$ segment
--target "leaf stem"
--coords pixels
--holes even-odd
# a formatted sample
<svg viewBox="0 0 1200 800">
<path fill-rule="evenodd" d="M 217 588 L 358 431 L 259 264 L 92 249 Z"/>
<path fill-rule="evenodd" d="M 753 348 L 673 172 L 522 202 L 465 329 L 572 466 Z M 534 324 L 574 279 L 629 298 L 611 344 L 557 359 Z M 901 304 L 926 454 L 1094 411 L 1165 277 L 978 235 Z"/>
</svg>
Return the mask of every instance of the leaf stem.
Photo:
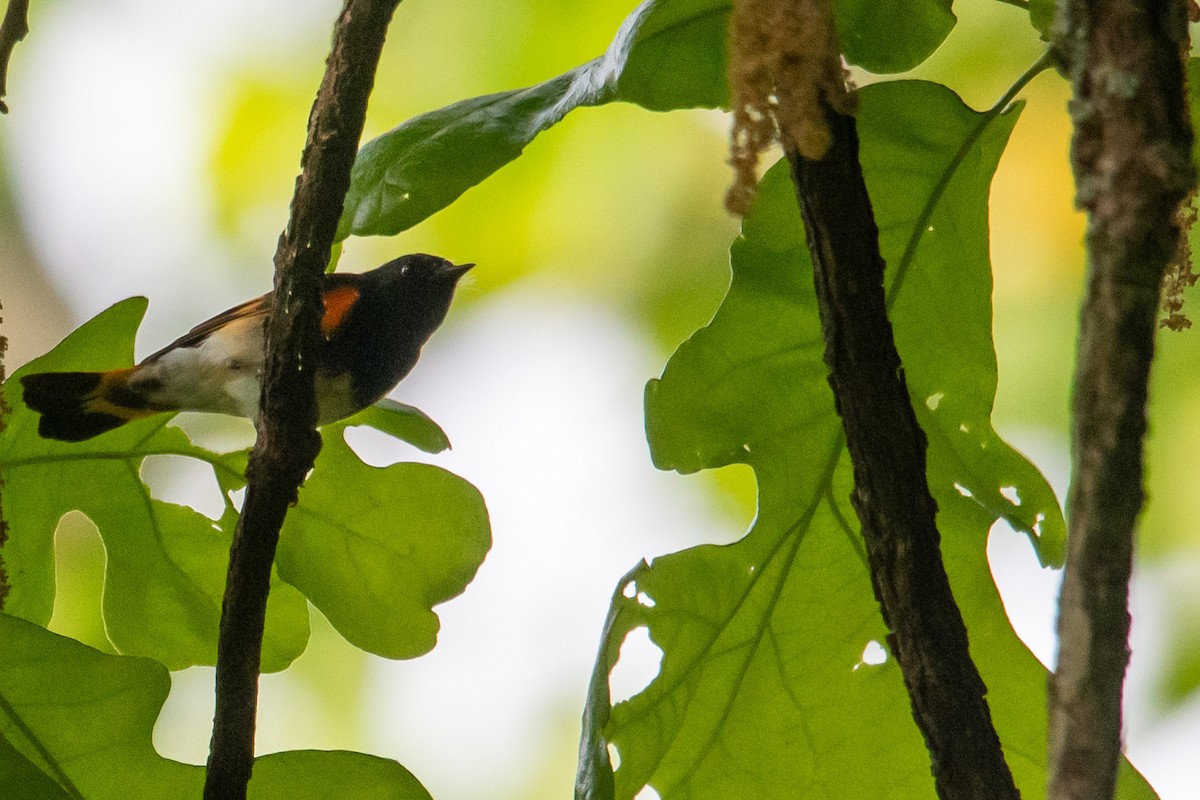
<svg viewBox="0 0 1200 800">
<path fill-rule="evenodd" d="M 68 795 L 76 800 L 84 800 L 84 795 L 74 784 L 58 762 L 52 753 L 17 712 L 4 696 L 0 693 L 0 710 L 21 733 L 42 759 L 56 781 Z"/>
<path fill-rule="evenodd" d="M 61 463 L 95 461 L 140 461 L 150 456 L 169 455 L 195 459 L 211 466 L 214 470 L 236 475 L 241 478 L 241 474 L 229 468 L 227 464 L 223 463 L 222 458 L 231 454 L 222 454 L 201 450 L 187 450 L 175 448 L 163 448 L 163 449 L 132 452 L 127 450 L 103 451 L 94 451 L 78 454 L 62 453 L 13 459 L 0 463 L 3 469 L 9 469 L 53 463 Z"/>
<path fill-rule="evenodd" d="M 1016 97 L 1035 77 L 1053 65 L 1056 59 L 1052 48 L 1048 48 L 1009 88 L 991 108 L 981 116 L 973 129 L 968 133 L 940 176 L 916 220 L 902 256 L 897 266 L 887 294 L 887 309 L 892 309 L 905 279 L 914 261 L 918 247 L 928 228 L 929 221 L 959 168 L 976 143 L 992 122 L 1005 112 Z"/>
</svg>

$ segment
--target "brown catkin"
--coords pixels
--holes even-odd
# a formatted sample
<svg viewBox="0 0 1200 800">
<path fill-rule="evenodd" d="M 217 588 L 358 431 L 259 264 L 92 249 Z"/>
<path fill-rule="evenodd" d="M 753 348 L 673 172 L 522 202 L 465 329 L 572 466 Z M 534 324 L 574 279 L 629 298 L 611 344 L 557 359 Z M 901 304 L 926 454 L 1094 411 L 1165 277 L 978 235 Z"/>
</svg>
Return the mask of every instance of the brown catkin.
<svg viewBox="0 0 1200 800">
<path fill-rule="evenodd" d="M 1176 331 L 1186 330 L 1192 326 L 1192 322 L 1183 311 L 1185 290 L 1195 285 L 1200 276 L 1193 271 L 1193 261 L 1189 235 L 1197 221 L 1196 194 L 1194 190 L 1189 196 L 1188 201 L 1180 204 L 1176 217 L 1176 222 L 1179 228 L 1179 236 L 1176 252 L 1166 269 L 1162 286 L 1162 306 L 1165 316 L 1160 322 L 1160 326 Z"/>
<path fill-rule="evenodd" d="M 779 138 L 805 158 L 819 160 L 829 148 L 830 134 L 826 118 L 826 107 L 843 114 L 852 114 L 856 106 L 855 97 L 848 89 L 828 0 L 735 0 L 731 21 L 729 72 L 733 119 L 730 147 L 730 163 L 734 169 L 734 181 L 727 194 L 725 204 L 731 213 L 744 216 L 756 191 L 758 157 Z"/>
</svg>

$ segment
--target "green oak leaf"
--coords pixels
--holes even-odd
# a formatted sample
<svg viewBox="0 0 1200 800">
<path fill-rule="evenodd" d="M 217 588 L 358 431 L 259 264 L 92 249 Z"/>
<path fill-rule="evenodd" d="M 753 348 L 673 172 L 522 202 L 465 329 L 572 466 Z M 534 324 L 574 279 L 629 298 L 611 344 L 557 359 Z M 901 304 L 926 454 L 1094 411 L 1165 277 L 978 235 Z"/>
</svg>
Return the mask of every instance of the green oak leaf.
<svg viewBox="0 0 1200 800">
<path fill-rule="evenodd" d="M 673 78 L 663 78 L 652 53 L 657 49 L 676 50 L 681 41 L 694 41 L 693 26 L 712 28 L 712 6 L 725 7 L 718 16 L 727 17 L 729 2 L 715 3 L 710 0 L 684 0 L 683 5 L 694 13 L 674 14 L 670 2 L 645 0 L 626 19 L 604 55 L 538 85 L 464 100 L 409 120 L 364 145 L 356 158 L 337 236 L 339 240 L 349 235 L 391 235 L 406 229 L 450 204 L 461 194 L 519 156 L 527 144 L 575 108 L 600 105 L 617 99 L 620 85 L 635 96 L 641 91 L 651 103 L 668 79 L 672 95 L 685 92 L 695 105 L 715 107 L 728 96 L 723 84 L 723 68 L 714 75 L 711 65 L 698 71 L 671 66 Z M 645 51 L 637 56 L 638 72 L 622 82 L 624 68 L 639 45 Z M 688 49 L 688 54 L 700 53 L 701 63 L 707 63 L 724 50 L 723 45 L 703 50 Z M 717 86 L 702 79 L 716 77 Z"/>
<path fill-rule="evenodd" d="M 14 747 L 4 736 L 0 734 L 0 786 L 10 800 L 73 800 L 79 795 L 71 795 L 51 777 Z M 0 701 L 0 715 L 8 711 Z"/>
<path fill-rule="evenodd" d="M 213 521 L 189 508 L 154 499 L 140 477 L 141 460 L 150 455 L 173 455 L 200 459 L 212 467 L 222 487 L 239 488 L 243 481 L 239 458 L 218 454 L 192 444 L 181 430 L 166 425 L 167 415 L 141 420 L 84 442 L 70 443 L 42 439 L 36 434 L 37 416 L 20 401 L 19 377 L 32 372 L 122 368 L 133 364 L 133 339 L 146 307 L 145 298 L 135 298 L 116 304 L 76 330 L 48 354 L 24 366 L 4 385 L 5 399 L 12 410 L 7 428 L 0 436 L 0 467 L 5 477 L 5 515 L 11 531 L 5 551 L 12 587 L 4 610 L 43 626 L 49 620 L 54 602 L 54 533 L 63 514 L 78 509 L 95 523 L 104 542 L 106 558 L 103 610 L 107 635 L 119 652 L 153 657 L 174 669 L 213 662 L 232 528 Z M 281 670 L 305 649 L 309 620 L 303 596 L 274 577 L 263 649 L 264 670 Z"/>
<path fill-rule="evenodd" d="M 600 645 L 588 690 L 588 697 L 583 716 L 583 737 L 581 742 L 575 794 L 576 800 L 614 800 L 615 786 L 607 743 L 602 733 L 609 723 L 611 700 L 608 677 L 619 658 L 621 639 L 611 635 L 613 627 L 617 622 L 624 604 L 624 593 L 634 577 L 648 567 L 644 560 L 622 578 L 610 602 L 610 610 L 601 634 Z"/>
<path fill-rule="evenodd" d="M 871 72 L 886 74 L 903 72 L 913 69 L 931 55 L 950 33 L 957 21 L 952 9 L 953 0 L 909 0 L 880 2 L 876 0 L 835 0 L 834 9 L 836 26 L 846 60 Z"/>
<path fill-rule="evenodd" d="M 950 90 L 930 84 L 899 82 L 889 90 L 869 93 L 871 107 L 864 112 L 862 162 L 875 207 L 882 251 L 890 267 L 886 275 L 895 334 L 918 419 L 931 441 L 930 482 L 945 489 L 959 486 L 998 517 L 1030 535 L 1043 564 L 1062 564 L 1066 528 L 1054 493 L 1028 461 L 999 438 L 990 422 L 997 381 L 996 357 L 991 337 L 991 281 L 987 209 L 987 186 L 1021 104 L 995 118 L 969 111 Z M 978 125 L 986 125 L 979 147 L 962 147 Z M 915 196 L 904 194 L 917 188 L 910 168 L 916 163 L 926 174 Z M 926 104 L 921 111 L 913 110 L 909 103 Z M 952 180 L 941 180 L 953 168 Z M 907 126 L 920 123 L 919 132 Z"/>
<path fill-rule="evenodd" d="M 171 686 L 168 672 L 161 664 L 145 658 L 108 655 L 14 617 L 0 614 L 0 638 L 6 645 L 0 649 L 0 733 L 21 753 L 65 790 L 69 798 L 135 798 L 198 797 L 203 779 L 202 769 L 161 758 L 154 750 L 151 739 L 154 722 Z"/>
<path fill-rule="evenodd" d="M 711 323 L 682 345 L 646 392 L 647 432 L 656 466 L 687 472 L 744 462 L 754 469 L 759 486 L 759 512 L 750 533 L 730 546 L 705 545 L 659 558 L 627 576 L 615 595 L 609 635 L 596 668 L 605 671 L 628 632 L 643 626 L 663 652 L 660 673 L 642 692 L 608 710 L 607 686 L 594 680 L 587 713 L 604 728 L 584 732 L 589 754 L 611 743 L 619 757 L 613 797 L 630 799 L 648 784 L 664 799 L 799 796 L 822 798 L 935 797 L 929 763 L 872 591 L 856 517 L 849 502 L 852 475 L 823 362 L 824 349 L 803 228 L 785 162 L 770 170 L 731 254 L 733 277 L 728 295 Z M 895 331 L 914 405 L 928 434 L 930 486 L 938 503 L 944 557 L 1005 750 L 1023 797 L 1043 797 L 1045 781 L 1045 670 L 1012 632 L 986 562 L 986 540 L 993 522 L 1004 517 L 1030 537 L 1044 563 L 1059 563 L 1065 531 L 1059 506 L 1040 472 L 996 436 L 989 422 L 997 374 L 991 338 L 987 214 L 988 184 L 1018 113 L 976 113 L 944 87 L 922 82 L 896 82 L 863 89 L 859 125 L 864 169 L 879 225 Z M 585 761 L 579 785 L 603 785 L 607 758 L 593 756 Z M 1144 782 L 1126 766 L 1121 797 L 1152 797 Z"/>
<path fill-rule="evenodd" d="M 362 411 L 345 421 L 347 426 L 363 425 L 368 426 L 408 443 L 424 452 L 434 454 L 442 452 L 450 448 L 450 441 L 440 426 L 418 408 L 385 398 L 374 405 Z"/>
<path fill-rule="evenodd" d="M 4 384 L 5 399 L 13 411 L 0 438 L 0 465 L 5 481 L 5 512 L 11 535 L 4 551 L 12 588 L 5 611 L 44 626 L 50 620 L 55 596 L 54 533 L 63 514 L 79 510 L 96 525 L 105 546 L 106 562 L 103 607 L 106 634 L 120 653 L 153 657 L 173 669 L 214 662 L 229 547 L 238 515 L 231 495 L 243 487 L 247 452 L 216 453 L 196 445 L 164 415 L 140 420 L 81 443 L 45 440 L 36 435 L 37 416 L 20 401 L 19 377 L 30 372 L 111 369 L 132 365 L 134 336 L 147 301 L 136 297 L 113 306 L 79 328 L 48 354 L 26 365 Z M 154 499 L 140 477 L 142 460 L 154 454 L 198 459 L 211 467 L 226 503 L 222 517 L 214 522 L 190 508 Z M 472 487 L 451 476 L 438 481 L 428 477 L 437 468 L 406 464 L 392 468 L 391 476 L 407 470 L 420 475 L 413 483 L 390 483 L 372 500 L 387 531 L 393 530 L 387 508 L 407 508 L 405 494 L 439 488 L 425 496 L 423 513 L 444 531 L 458 523 L 457 512 L 437 507 L 466 497 L 471 519 L 467 540 L 478 546 L 480 500 Z M 345 444 L 318 457 L 310 482 L 320 489 L 303 493 L 294 514 L 306 517 L 305 532 L 319 538 L 329 531 L 344 531 L 339 515 L 354 516 L 365 525 L 358 508 L 343 504 L 339 498 L 360 496 L 345 487 L 362 476 L 349 468 Z M 304 650 L 308 635 L 308 611 L 304 596 L 277 574 L 273 574 L 263 649 L 263 671 L 282 670 Z M 420 548 L 391 579 L 385 571 L 401 561 L 382 560 L 372 574 L 380 582 L 408 580 L 413 570 L 424 573 L 426 583 L 415 595 L 411 587 L 399 593 L 408 598 L 430 597 L 430 605 L 459 593 L 479 563 L 464 565 L 456 546 Z M 369 425 L 433 454 L 450 446 L 445 433 L 419 409 L 386 400 L 342 422 L 336 431 L 350 425 Z M 424 644 L 380 645 L 380 651 L 412 654 L 431 645 L 437 618 L 426 608 L 409 610 L 419 628 L 411 635 Z M 322 608 L 341 609 L 338 586 L 327 579 L 308 581 L 319 590 Z M 354 597 L 364 587 L 357 583 L 343 587 Z M 421 559 L 451 558 L 446 565 Z M 393 632 L 395 618 L 380 627 Z M 321 509 L 311 507 L 313 498 L 320 498 Z M 481 535 L 488 537 L 485 514 Z M 284 548 L 294 556 L 304 551 Z"/>
<path fill-rule="evenodd" d="M 652 0 L 640 3 L 621 25 L 605 55 L 596 61 L 618 74 L 608 76 L 616 85 L 609 99 L 634 103 L 652 111 L 666 111 L 690 108 L 729 107 L 729 91 L 727 83 L 727 32 L 732 3 L 728 0 Z"/>
<path fill-rule="evenodd" d="M 726 33 L 732 4 L 729 0 L 645 0 L 626 17 L 604 55 L 535 86 L 467 99 L 411 119 L 364 145 L 358 154 L 337 235 L 339 241 L 350 235 L 394 235 L 429 217 L 518 156 L 531 141 L 575 109 L 618 101 L 634 103 L 654 111 L 728 106 Z M 847 59 L 875 72 L 898 72 L 914 68 L 938 47 L 955 23 L 950 0 L 907 0 L 882 4 L 868 0 L 841 0 L 834 7 Z"/>
<path fill-rule="evenodd" d="M 248 800 L 326 800 L 333 798 L 340 800 L 433 800 L 426 789 L 408 770 L 395 761 L 362 753 L 346 751 L 313 751 L 280 752 L 256 759 L 248 793 Z"/>
<path fill-rule="evenodd" d="M 155 800 L 201 796 L 205 769 L 164 758 L 154 750 L 151 731 L 171 686 L 167 669 L 151 659 L 108 655 L 14 617 L 0 613 L 0 754 L 0 784 L 6 797 L 90 800 Z M 429 800 L 429 794 L 409 772 L 393 761 L 357 753 L 303 751 L 278 753 L 256 759 L 248 797 L 258 800 L 320 800 L 328 797 L 397 800 Z M 36 786 L 47 789 L 46 793 L 32 793 L 35 783 L 11 785 L 6 782 L 13 753 L 38 774 Z"/>
<path fill-rule="evenodd" d="M 325 426 L 320 464 L 301 489 L 298 504 L 286 518 L 277 555 L 277 567 L 284 580 L 301 590 L 349 642 L 367 651 L 390 658 L 413 658 L 434 647 L 440 622 L 431 607 L 461 594 L 474 575 L 491 545 L 489 520 L 482 496 L 470 483 L 440 468 L 420 463 L 400 463 L 377 469 L 362 462 L 345 442 L 344 429 L 351 421 Z"/>
</svg>

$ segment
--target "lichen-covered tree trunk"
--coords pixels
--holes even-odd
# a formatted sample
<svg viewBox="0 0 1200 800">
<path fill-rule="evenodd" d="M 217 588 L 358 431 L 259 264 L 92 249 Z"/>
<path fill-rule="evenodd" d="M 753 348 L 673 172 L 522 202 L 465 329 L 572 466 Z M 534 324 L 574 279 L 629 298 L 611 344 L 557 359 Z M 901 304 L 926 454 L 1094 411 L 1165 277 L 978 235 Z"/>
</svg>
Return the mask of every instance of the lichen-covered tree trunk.
<svg viewBox="0 0 1200 800">
<path fill-rule="evenodd" d="M 1060 649 L 1050 694 L 1050 797 L 1054 800 L 1104 800 L 1113 796 L 1120 752 L 1122 687 L 1129 654 L 1127 601 L 1136 520 L 1143 503 L 1143 448 L 1147 395 L 1161 285 L 1178 240 L 1177 210 L 1196 180 L 1191 160 L 1192 137 L 1185 100 L 1182 59 L 1187 50 L 1187 10 L 1185 0 L 1148 3 L 1131 0 L 1068 0 L 1060 5 L 1059 47 L 1070 68 L 1074 92 L 1071 110 L 1075 127 L 1072 150 L 1079 206 L 1088 212 L 1088 282 L 1081 321 L 1073 411 L 1073 479 L 1068 499 L 1069 539 L 1058 626 Z"/>
</svg>

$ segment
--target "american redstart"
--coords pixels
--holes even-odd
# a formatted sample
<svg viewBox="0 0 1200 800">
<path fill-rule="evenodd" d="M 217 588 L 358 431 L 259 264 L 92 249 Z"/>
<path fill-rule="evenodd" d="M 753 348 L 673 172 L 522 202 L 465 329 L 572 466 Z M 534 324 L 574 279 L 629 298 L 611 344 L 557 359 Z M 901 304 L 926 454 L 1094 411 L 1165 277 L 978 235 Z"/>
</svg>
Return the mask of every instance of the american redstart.
<svg viewBox="0 0 1200 800">
<path fill-rule="evenodd" d="M 257 418 L 260 395 L 260 380 L 264 359 L 264 327 L 273 296 L 268 293 L 211 318 L 132 368 L 98 372 L 33 373 L 20 378 L 27 406 L 42 415 L 37 432 L 44 438 L 81 442 L 134 420 L 162 412 L 193 411 L 214 412 Z M 378 401 L 412 370 L 425 343 L 445 318 L 458 280 L 473 264 L 456 265 L 435 255 L 407 254 L 365 274 L 326 274 L 323 289 L 322 341 L 315 380 L 320 425 L 342 419 Z"/>
</svg>

